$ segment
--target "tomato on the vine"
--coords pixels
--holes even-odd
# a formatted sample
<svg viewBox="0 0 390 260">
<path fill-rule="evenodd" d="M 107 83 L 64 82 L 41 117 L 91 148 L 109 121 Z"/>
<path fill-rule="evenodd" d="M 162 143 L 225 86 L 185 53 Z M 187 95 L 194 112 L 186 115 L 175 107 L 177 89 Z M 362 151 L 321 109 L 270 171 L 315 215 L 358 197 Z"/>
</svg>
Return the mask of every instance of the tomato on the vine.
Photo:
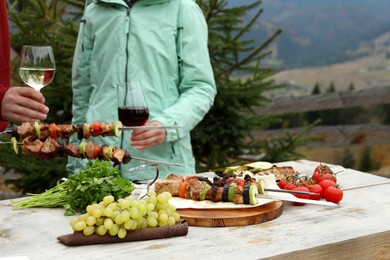
<svg viewBox="0 0 390 260">
<path fill-rule="evenodd" d="M 330 173 L 326 173 L 318 177 L 318 181 L 317 181 L 318 183 L 324 180 L 328 180 L 327 179 L 334 181 L 336 184 L 337 182 L 337 181 L 334 174 Z"/>
<path fill-rule="evenodd" d="M 284 188 L 284 189 L 289 190 L 293 190 L 297 187 L 295 183 L 287 183 L 285 187 Z"/>
<path fill-rule="evenodd" d="M 323 195 L 326 201 L 331 202 L 338 204 L 342 199 L 343 197 L 343 192 L 340 188 L 332 186 L 331 186 L 324 190 Z"/>
<path fill-rule="evenodd" d="M 278 181 L 278 185 L 280 189 L 284 189 L 287 184 L 288 183 L 286 179 L 282 179 Z"/>
<path fill-rule="evenodd" d="M 323 191 L 322 187 L 318 184 L 312 184 L 307 186 L 310 192 L 317 193 L 317 195 L 310 195 L 310 199 L 315 200 L 319 200 L 321 199 L 323 195 Z"/>
<path fill-rule="evenodd" d="M 311 178 L 313 180 L 317 183 L 319 183 L 319 178 L 323 175 L 327 173 L 329 173 L 333 174 L 333 173 L 329 166 L 321 164 L 315 168 L 315 169 Z"/>
<path fill-rule="evenodd" d="M 324 180 L 319 183 L 319 184 L 322 188 L 324 192 L 328 187 L 335 187 L 337 185 L 334 181 L 330 180 Z M 324 194 L 323 195 L 324 197 Z"/>
<path fill-rule="evenodd" d="M 300 191 L 309 192 L 309 188 L 303 186 L 299 186 L 294 189 L 294 191 Z M 296 196 L 298 198 L 306 199 L 310 199 L 310 195 L 306 194 L 294 194 L 294 196 Z M 295 205 L 305 205 L 305 203 L 298 202 L 294 202 Z"/>
</svg>

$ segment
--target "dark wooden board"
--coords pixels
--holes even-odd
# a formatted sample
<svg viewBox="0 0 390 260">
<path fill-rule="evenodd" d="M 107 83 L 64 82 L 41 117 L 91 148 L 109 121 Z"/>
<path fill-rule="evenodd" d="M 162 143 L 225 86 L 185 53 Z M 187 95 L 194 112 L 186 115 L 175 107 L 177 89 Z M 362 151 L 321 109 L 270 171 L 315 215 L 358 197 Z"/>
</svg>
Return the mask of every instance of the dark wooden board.
<svg viewBox="0 0 390 260">
<path fill-rule="evenodd" d="M 181 216 L 182 218 L 186 219 L 190 226 L 215 227 L 243 226 L 257 224 L 269 221 L 278 217 L 282 214 L 283 210 L 283 201 L 275 201 L 270 203 L 256 207 L 251 208 L 231 209 L 177 209 L 177 211 Z"/>
</svg>

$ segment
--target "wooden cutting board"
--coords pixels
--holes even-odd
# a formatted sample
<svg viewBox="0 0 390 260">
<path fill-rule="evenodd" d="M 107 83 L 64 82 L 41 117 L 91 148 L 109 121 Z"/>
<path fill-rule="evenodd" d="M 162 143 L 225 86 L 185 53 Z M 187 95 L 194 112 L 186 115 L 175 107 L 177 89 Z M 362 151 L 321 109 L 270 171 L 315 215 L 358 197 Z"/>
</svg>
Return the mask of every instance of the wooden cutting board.
<svg viewBox="0 0 390 260">
<path fill-rule="evenodd" d="M 283 201 L 275 201 L 270 203 L 256 207 L 251 208 L 231 209 L 177 209 L 177 211 L 181 216 L 182 218 L 186 219 L 190 226 L 215 227 L 243 226 L 257 224 L 269 221 L 278 217 L 282 214 L 283 210 Z"/>
</svg>

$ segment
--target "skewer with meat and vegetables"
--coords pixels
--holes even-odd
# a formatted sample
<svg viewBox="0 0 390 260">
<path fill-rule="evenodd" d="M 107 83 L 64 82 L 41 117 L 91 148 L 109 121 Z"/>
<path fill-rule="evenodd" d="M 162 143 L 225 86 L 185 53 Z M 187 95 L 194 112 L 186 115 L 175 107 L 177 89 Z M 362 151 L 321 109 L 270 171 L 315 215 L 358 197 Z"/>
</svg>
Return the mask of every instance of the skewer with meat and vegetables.
<svg viewBox="0 0 390 260">
<path fill-rule="evenodd" d="M 48 137 L 43 141 L 39 139 L 34 139 L 33 135 L 23 139 L 21 143 L 17 142 L 16 138 L 12 137 L 11 140 L 12 147 L 17 155 L 19 152 L 19 145 L 21 145 L 21 151 L 23 155 L 34 157 L 38 157 L 42 159 L 49 159 L 58 156 L 69 156 L 86 159 L 96 159 L 114 162 L 114 165 L 123 163 L 124 164 L 129 163 L 132 158 L 130 154 L 127 151 L 114 146 L 104 145 L 100 146 L 91 141 L 85 142 L 81 142 L 79 147 L 72 143 L 68 143 L 64 140 L 57 138 Z"/>
<path fill-rule="evenodd" d="M 256 205 L 258 202 L 256 195 L 260 192 L 264 193 L 262 182 L 248 176 L 244 178 L 227 177 L 221 178 L 216 176 L 211 182 L 208 178 L 196 176 L 189 176 L 185 177 L 171 174 L 164 179 L 158 180 L 154 183 L 154 189 L 158 194 L 166 191 L 170 192 L 173 196 L 199 201 L 208 200 L 215 202 L 232 202 L 236 204 L 245 204 Z"/>
<path fill-rule="evenodd" d="M 71 136 L 77 133 L 78 140 L 87 139 L 91 137 L 91 136 L 95 137 L 100 136 L 106 137 L 107 136 L 121 136 L 121 130 L 122 124 L 119 120 L 114 122 L 107 123 L 99 122 L 94 122 L 90 124 L 85 123 L 81 123 L 76 125 L 70 124 L 41 123 L 37 122 L 32 123 L 28 122 L 23 123 L 20 125 L 14 125 L 13 128 L 2 133 L 12 134 L 11 135 L 19 140 L 22 140 L 28 137 L 31 137 L 35 139 L 39 139 L 43 141 L 50 137 L 54 139 L 59 138 L 63 139 L 67 139 Z"/>
<path fill-rule="evenodd" d="M 129 152 L 120 148 L 114 146 L 103 144 L 105 145 L 100 146 L 91 141 L 85 142 L 81 142 L 79 147 L 72 143 L 66 143 L 68 141 L 57 138 L 48 137 L 43 141 L 39 139 L 34 139 L 33 135 L 25 138 L 22 142 L 18 142 L 15 137 L 12 137 L 10 142 L 15 153 L 19 154 L 19 145 L 22 145 L 22 154 L 27 156 L 36 157 L 43 159 L 49 159 L 58 156 L 70 156 L 78 158 L 88 159 L 92 160 L 96 159 L 114 162 L 114 166 L 121 164 L 127 164 L 133 159 L 148 162 L 155 165 L 162 164 L 166 164 L 176 166 L 183 166 L 180 164 L 160 161 L 152 159 L 131 156 Z"/>
</svg>

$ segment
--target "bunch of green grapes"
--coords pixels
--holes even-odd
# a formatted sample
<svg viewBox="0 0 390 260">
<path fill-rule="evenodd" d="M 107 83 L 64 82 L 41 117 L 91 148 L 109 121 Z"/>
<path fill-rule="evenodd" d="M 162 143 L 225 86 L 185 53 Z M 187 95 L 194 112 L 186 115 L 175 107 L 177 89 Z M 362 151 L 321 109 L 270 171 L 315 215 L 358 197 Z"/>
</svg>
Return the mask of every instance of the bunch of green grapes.
<svg viewBox="0 0 390 260">
<path fill-rule="evenodd" d="M 150 191 L 148 196 L 138 200 L 131 196 L 115 201 L 114 197 L 110 195 L 104 197 L 100 203 L 88 205 L 86 209 L 86 213 L 74 218 L 69 222 L 74 231 L 82 231 L 85 236 L 89 236 L 95 233 L 102 236 L 108 233 L 112 236 L 117 236 L 124 239 L 128 231 L 153 227 L 162 227 L 176 224 L 176 222 L 180 220 L 180 216 L 173 205 L 169 204 L 169 199 L 173 196 L 168 192 L 164 192 L 157 195 L 154 191 Z"/>
</svg>

